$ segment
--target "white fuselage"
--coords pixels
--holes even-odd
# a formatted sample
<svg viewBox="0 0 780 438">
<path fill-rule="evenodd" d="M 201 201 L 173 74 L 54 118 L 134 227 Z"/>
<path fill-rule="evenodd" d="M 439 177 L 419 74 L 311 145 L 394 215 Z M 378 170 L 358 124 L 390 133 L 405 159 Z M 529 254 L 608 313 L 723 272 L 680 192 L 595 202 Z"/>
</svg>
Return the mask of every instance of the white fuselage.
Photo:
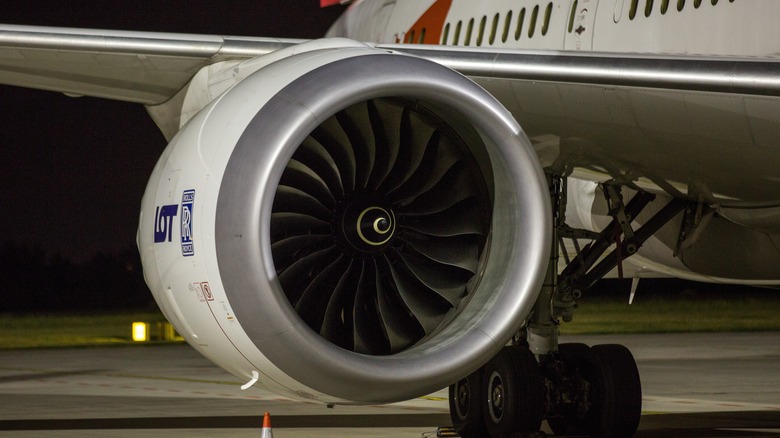
<svg viewBox="0 0 780 438">
<path fill-rule="evenodd" d="M 401 42 L 418 44 L 424 26 L 415 26 L 422 17 L 427 18 L 426 23 L 440 24 L 440 28 L 424 28 L 427 35 L 439 35 L 438 39 L 425 38 L 425 43 L 456 46 L 483 47 L 487 49 L 524 49 L 729 56 L 752 57 L 777 57 L 780 53 L 780 28 L 776 24 L 780 18 L 780 4 L 773 0 L 507 0 L 481 1 L 459 0 L 400 0 L 368 1 L 358 0 L 332 29 L 329 36 L 346 36 L 362 41 L 385 43 Z"/>
<path fill-rule="evenodd" d="M 620 86 L 610 86 L 533 81 L 501 81 L 480 77 L 472 77 L 512 112 L 534 144 L 545 168 L 592 182 L 613 181 L 670 197 L 684 198 L 713 207 L 715 213 L 696 237 L 698 246 L 673 256 L 681 224 L 675 220 L 646 244 L 639 256 L 632 259 L 641 269 L 700 280 L 775 283 L 780 276 L 775 267 L 780 259 L 780 208 L 780 101 L 777 97 Z M 442 45 L 453 50 L 500 51 L 506 49 L 542 50 L 548 53 L 595 52 L 623 56 L 737 57 L 742 59 L 775 62 L 780 54 L 780 2 L 773 0 L 507 0 L 485 1 L 449 0 L 401 0 L 393 1 L 356 1 L 328 34 L 381 43 Z M 592 203 L 603 195 L 583 187 L 575 196 L 588 200 L 571 205 L 569 213 L 571 224 L 599 230 L 609 218 Z"/>
</svg>

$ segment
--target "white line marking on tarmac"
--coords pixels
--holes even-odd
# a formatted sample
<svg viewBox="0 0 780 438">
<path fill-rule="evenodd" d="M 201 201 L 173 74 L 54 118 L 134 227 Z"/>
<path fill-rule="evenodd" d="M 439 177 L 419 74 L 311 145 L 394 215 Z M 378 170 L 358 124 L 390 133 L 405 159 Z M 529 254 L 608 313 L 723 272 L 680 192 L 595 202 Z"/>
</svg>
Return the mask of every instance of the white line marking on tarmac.
<svg viewBox="0 0 780 438">
<path fill-rule="evenodd" d="M 645 396 L 643 399 L 643 411 L 648 412 L 673 413 L 714 412 L 757 411 L 780 411 L 780 405 L 772 404 L 751 403 L 697 399 L 689 399 L 654 396 Z"/>
</svg>

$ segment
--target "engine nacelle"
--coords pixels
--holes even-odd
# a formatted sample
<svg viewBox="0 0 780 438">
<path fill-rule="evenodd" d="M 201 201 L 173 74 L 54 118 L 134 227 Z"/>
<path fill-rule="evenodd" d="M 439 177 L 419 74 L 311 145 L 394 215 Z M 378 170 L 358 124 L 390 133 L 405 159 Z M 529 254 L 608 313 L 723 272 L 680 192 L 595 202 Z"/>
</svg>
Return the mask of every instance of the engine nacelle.
<svg viewBox="0 0 780 438">
<path fill-rule="evenodd" d="M 481 366 L 509 341 L 531 311 L 548 263 L 550 240 L 549 197 L 545 179 L 531 145 L 514 118 L 487 92 L 456 72 L 426 60 L 367 47 L 352 47 L 304 52 L 277 61 L 246 77 L 199 112 L 173 139 L 154 170 L 143 200 L 138 239 L 147 282 L 164 314 L 191 345 L 222 368 L 248 382 L 257 371 L 260 385 L 283 395 L 331 403 L 382 403 L 408 399 L 443 388 Z"/>
</svg>

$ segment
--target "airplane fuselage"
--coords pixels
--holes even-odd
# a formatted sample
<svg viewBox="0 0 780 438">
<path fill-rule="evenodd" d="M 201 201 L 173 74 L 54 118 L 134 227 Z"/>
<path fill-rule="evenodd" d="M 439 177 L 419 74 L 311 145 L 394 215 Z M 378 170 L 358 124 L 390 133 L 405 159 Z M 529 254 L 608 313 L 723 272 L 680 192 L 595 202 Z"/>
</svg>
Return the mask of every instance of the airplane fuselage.
<svg viewBox="0 0 780 438">
<path fill-rule="evenodd" d="M 712 207 L 714 220 L 707 223 L 708 232 L 697 234 L 698 248 L 675 256 L 671 255 L 679 237 L 679 223 L 658 234 L 658 248 L 642 261 L 641 268 L 699 280 L 723 281 L 727 278 L 773 283 L 780 275 L 776 272 L 780 222 L 780 98 L 729 92 L 696 91 L 649 87 L 567 83 L 551 81 L 495 81 L 488 77 L 472 77 L 512 112 L 534 144 L 545 169 L 594 182 L 610 181 L 670 197 L 683 198 Z M 759 61 L 776 60 L 780 49 L 780 28 L 774 25 L 780 17 L 780 3 L 771 1 L 707 0 L 670 1 L 634 0 L 509 1 L 479 2 L 448 0 L 418 2 L 402 0 L 391 2 L 356 2 L 328 34 L 383 43 L 445 45 L 448 49 L 469 51 L 514 49 L 555 51 L 561 54 L 613 52 L 704 59 L 750 58 Z M 600 228 L 605 220 L 578 218 L 603 215 L 592 204 L 571 219 L 578 225 Z M 620 77 L 622 65 L 610 73 Z M 658 75 L 674 75 L 665 70 Z"/>
<path fill-rule="evenodd" d="M 347 36 L 357 40 L 386 43 L 431 44 L 461 47 L 479 47 L 487 49 L 520 49 L 639 53 L 753 57 L 777 57 L 780 52 L 780 29 L 774 25 L 780 18 L 780 8 L 771 0 L 518 0 L 475 1 L 461 0 L 410 0 L 362 1 L 357 1 L 332 28 L 327 36 Z"/>
</svg>

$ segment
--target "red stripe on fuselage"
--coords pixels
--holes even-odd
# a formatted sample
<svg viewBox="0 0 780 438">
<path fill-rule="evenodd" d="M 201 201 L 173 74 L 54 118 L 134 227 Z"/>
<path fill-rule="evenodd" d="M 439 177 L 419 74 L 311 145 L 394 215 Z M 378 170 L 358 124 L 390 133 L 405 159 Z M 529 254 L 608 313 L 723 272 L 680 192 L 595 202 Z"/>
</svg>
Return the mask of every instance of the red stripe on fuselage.
<svg viewBox="0 0 780 438">
<path fill-rule="evenodd" d="M 407 32 L 403 41 L 396 41 L 398 42 L 432 44 L 439 44 L 445 21 L 451 6 L 453 0 L 436 0 L 434 4 L 418 19 Z"/>
</svg>

